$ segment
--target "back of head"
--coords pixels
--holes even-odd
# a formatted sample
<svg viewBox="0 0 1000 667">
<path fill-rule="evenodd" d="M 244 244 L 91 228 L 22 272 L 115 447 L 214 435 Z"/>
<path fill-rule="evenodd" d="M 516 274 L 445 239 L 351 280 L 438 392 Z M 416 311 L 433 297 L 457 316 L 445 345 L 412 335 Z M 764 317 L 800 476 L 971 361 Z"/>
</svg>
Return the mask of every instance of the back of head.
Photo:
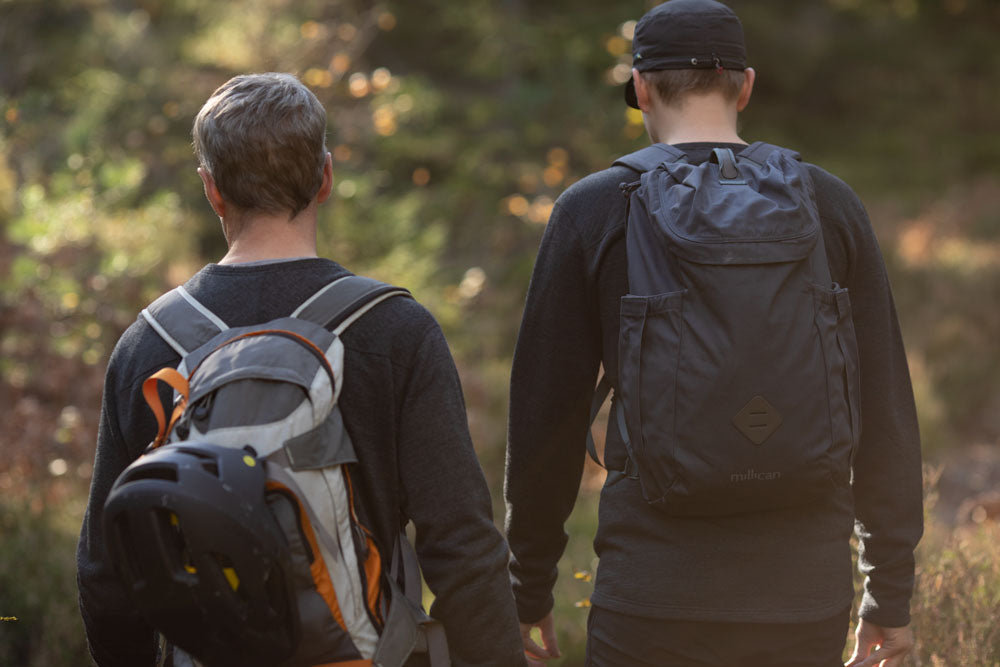
<svg viewBox="0 0 1000 667">
<path fill-rule="evenodd" d="M 210 173 L 224 200 L 241 210 L 274 213 L 290 212 L 290 219 L 306 208 L 321 187 L 325 154 L 326 113 L 322 105 L 309 89 L 290 74 L 266 73 L 236 76 L 216 90 L 197 115 L 192 131 L 196 154 L 202 167 Z"/>
<path fill-rule="evenodd" d="M 747 61 L 742 26 L 736 14 L 727 6 L 715 0 L 670 0 L 655 7 L 637 22 L 633 43 L 633 66 L 653 88 L 665 104 L 672 104 L 688 93 L 721 92 L 728 100 L 735 100 L 739 94 Z M 626 84 L 625 98 L 630 107 L 639 108 L 632 80 Z"/>
</svg>

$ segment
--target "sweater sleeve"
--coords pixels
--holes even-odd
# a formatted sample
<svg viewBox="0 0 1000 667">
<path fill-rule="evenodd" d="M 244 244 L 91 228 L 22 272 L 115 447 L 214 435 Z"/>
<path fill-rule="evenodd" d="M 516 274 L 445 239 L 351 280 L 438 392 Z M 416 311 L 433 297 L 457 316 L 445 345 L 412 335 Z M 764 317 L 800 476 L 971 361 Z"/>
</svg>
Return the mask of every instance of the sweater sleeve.
<svg viewBox="0 0 1000 667">
<path fill-rule="evenodd" d="M 859 539 L 859 569 L 866 576 L 860 610 L 861 617 L 883 627 L 899 627 L 910 623 L 909 606 L 914 584 L 914 551 L 923 531 L 921 453 L 916 413 L 906 357 L 888 277 L 876 238 L 867 215 L 859 201 L 853 197 L 852 216 L 857 224 L 848 242 L 849 271 L 845 281 L 850 293 L 861 368 L 861 399 L 862 435 L 855 461 L 853 487 L 857 535 Z"/>
<path fill-rule="evenodd" d="M 128 667 L 155 664 L 155 639 L 153 629 L 138 616 L 111 564 L 104 546 L 102 531 L 103 507 L 111 488 L 118 476 L 137 455 L 126 446 L 120 423 L 116 371 L 118 364 L 113 356 L 106 378 L 90 493 L 77 550 L 77 576 L 80 609 L 91 655 L 100 667 Z"/>
<path fill-rule="evenodd" d="M 530 283 L 512 367 L 505 493 L 507 505 L 506 528 L 513 555 L 510 570 L 519 616 L 522 622 L 537 622 L 553 607 L 552 589 L 557 577 L 557 563 L 568 540 L 563 526 L 575 503 L 583 469 L 589 410 L 601 357 L 601 324 L 583 245 L 568 211 L 557 203 L 543 237 Z"/>
<path fill-rule="evenodd" d="M 493 522 L 491 498 L 470 438 L 460 383 L 451 354 L 440 328 L 435 324 L 425 332 L 404 392 L 399 418 L 399 467 L 403 496 L 403 511 L 416 528 L 416 550 L 423 575 L 435 597 L 430 614 L 444 624 L 453 664 L 505 667 L 525 664 L 513 600 L 506 572 L 508 548 Z"/>
</svg>

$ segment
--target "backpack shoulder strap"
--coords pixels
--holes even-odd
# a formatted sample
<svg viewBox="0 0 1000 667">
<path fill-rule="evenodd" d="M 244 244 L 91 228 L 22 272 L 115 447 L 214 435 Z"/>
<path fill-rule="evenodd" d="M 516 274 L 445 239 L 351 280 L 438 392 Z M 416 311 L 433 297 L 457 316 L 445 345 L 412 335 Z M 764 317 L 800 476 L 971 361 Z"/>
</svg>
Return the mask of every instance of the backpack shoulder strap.
<svg viewBox="0 0 1000 667">
<path fill-rule="evenodd" d="M 784 148 L 763 142 L 755 142 L 738 153 L 738 158 L 746 159 L 761 165 L 765 163 L 769 155 L 775 152 L 783 152 L 796 160 L 801 161 L 801 157 L 797 152 Z"/>
<path fill-rule="evenodd" d="M 686 159 L 686 155 L 678 149 L 668 144 L 657 143 L 621 157 L 614 162 L 614 166 L 625 166 L 640 173 L 650 171 L 660 164 L 666 162 L 678 162 Z"/>
<path fill-rule="evenodd" d="M 325 327 L 333 327 L 333 332 L 339 335 L 363 314 L 382 301 L 394 296 L 411 296 L 408 291 L 367 277 L 350 275 L 334 281 L 316 292 L 293 312 L 291 316 L 310 321 Z"/>
<path fill-rule="evenodd" d="M 147 307 L 141 311 L 141 315 L 164 341 L 183 357 L 222 331 L 226 330 L 230 327 L 211 311 L 197 300 L 181 285 L 160 297 Z"/>
</svg>

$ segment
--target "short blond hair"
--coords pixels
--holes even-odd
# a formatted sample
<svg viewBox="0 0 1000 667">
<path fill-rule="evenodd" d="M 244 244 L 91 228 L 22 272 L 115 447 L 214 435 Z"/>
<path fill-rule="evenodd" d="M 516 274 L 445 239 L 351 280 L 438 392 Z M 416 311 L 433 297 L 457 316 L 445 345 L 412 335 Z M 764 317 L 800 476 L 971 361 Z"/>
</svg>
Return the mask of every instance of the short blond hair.
<svg viewBox="0 0 1000 667">
<path fill-rule="evenodd" d="M 663 103 L 667 105 L 675 104 L 685 95 L 693 93 L 703 94 L 715 91 L 721 92 L 727 100 L 734 101 L 738 98 L 744 79 L 744 70 L 720 69 L 666 69 L 641 72 L 640 74 L 655 92 Z"/>
<path fill-rule="evenodd" d="M 325 139 L 327 118 L 325 110 L 314 94 L 294 76 L 280 72 L 236 76 L 218 88 L 197 114 L 192 131 L 195 152 L 201 166 L 210 173 L 224 199 L 241 210 L 274 213 L 290 212 L 291 219 L 307 207 L 321 187 L 326 153 Z"/>
</svg>

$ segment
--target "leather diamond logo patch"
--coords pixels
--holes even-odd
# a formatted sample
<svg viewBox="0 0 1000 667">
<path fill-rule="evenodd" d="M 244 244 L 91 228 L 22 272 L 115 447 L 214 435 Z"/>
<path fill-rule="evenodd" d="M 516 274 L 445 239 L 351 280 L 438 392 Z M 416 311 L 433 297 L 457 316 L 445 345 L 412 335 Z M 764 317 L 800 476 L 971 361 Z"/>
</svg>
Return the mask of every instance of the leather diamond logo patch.
<svg viewBox="0 0 1000 667">
<path fill-rule="evenodd" d="M 737 429 L 755 445 L 761 445 L 782 425 L 782 417 L 774 407 L 759 394 L 749 401 L 734 417 L 732 422 Z"/>
</svg>

